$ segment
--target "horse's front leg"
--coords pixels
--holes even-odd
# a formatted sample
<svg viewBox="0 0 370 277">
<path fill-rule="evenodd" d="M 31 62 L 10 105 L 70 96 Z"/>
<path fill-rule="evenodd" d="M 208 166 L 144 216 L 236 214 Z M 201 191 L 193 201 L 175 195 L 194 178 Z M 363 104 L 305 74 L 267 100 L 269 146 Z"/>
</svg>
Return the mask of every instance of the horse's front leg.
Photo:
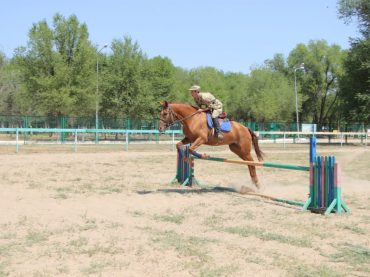
<svg viewBox="0 0 370 277">
<path fill-rule="evenodd" d="M 178 149 L 183 146 L 183 145 L 191 143 L 190 142 L 190 140 L 186 137 L 184 138 L 176 144 L 176 148 Z"/>
<path fill-rule="evenodd" d="M 190 154 L 194 154 L 192 155 L 202 158 L 206 158 L 209 156 L 206 154 L 200 154 L 195 151 L 199 146 L 207 142 L 207 138 L 198 137 L 192 144 L 189 149 Z"/>
</svg>

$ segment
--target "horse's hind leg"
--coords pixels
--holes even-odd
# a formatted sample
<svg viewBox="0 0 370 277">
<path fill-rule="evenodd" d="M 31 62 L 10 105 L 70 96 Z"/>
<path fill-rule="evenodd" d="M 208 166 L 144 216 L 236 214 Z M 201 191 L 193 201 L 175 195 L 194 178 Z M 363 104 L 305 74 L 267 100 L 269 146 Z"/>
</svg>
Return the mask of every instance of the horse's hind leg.
<svg viewBox="0 0 370 277">
<path fill-rule="evenodd" d="M 253 158 L 250 152 L 247 152 L 247 150 L 243 148 L 242 148 L 237 144 L 230 144 L 229 146 L 230 150 L 236 154 L 242 159 L 246 161 L 253 161 Z M 251 177 L 252 181 L 258 189 L 261 187 L 261 186 L 258 179 L 256 171 L 256 168 L 257 167 L 248 165 L 249 172 Z"/>
</svg>

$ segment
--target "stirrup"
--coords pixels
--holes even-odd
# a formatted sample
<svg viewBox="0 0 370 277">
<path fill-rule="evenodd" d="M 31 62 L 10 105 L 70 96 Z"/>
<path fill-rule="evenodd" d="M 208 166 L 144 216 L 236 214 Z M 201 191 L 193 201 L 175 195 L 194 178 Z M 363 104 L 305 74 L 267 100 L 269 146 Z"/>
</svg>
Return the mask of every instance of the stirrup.
<svg viewBox="0 0 370 277">
<path fill-rule="evenodd" d="M 223 134 L 220 130 L 220 132 L 217 132 L 217 138 L 221 140 L 224 138 Z"/>
</svg>

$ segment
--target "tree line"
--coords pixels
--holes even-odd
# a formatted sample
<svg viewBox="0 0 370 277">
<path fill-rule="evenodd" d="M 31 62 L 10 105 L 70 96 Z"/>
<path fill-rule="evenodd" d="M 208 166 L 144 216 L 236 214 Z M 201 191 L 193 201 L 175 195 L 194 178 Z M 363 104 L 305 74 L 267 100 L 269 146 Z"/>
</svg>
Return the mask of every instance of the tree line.
<svg viewBox="0 0 370 277">
<path fill-rule="evenodd" d="M 82 116 L 94 116 L 97 109 L 101 117 L 120 118 L 124 117 L 139 118 L 152 118 L 158 116 L 159 106 L 163 100 L 178 102 L 193 103 L 187 88 L 194 84 L 199 84 L 204 90 L 213 92 L 224 104 L 224 109 L 233 118 L 263 122 L 268 121 L 295 121 L 295 87 L 298 94 L 299 117 L 302 122 L 323 124 L 339 122 L 356 122 L 369 123 L 370 115 L 370 4 L 368 0 L 360 0 L 352 1 L 340 0 L 338 4 L 339 17 L 348 22 L 355 17 L 358 21 L 361 38 L 352 38 L 350 49 L 346 50 L 335 44 L 330 45 L 324 40 L 313 40 L 305 44 L 300 42 L 286 57 L 278 53 L 263 64 L 252 68 L 249 74 L 222 71 L 212 67 L 203 67 L 187 70 L 174 65 L 169 58 L 160 56 L 148 58 L 137 42 L 128 36 L 113 40 L 109 46 L 109 52 L 89 41 L 88 27 L 74 15 L 67 18 L 59 14 L 54 15 L 51 26 L 44 20 L 33 24 L 29 32 L 27 45 L 16 48 L 13 57 L 9 58 L 0 52 L 0 114 L 7 115 Z"/>
</svg>

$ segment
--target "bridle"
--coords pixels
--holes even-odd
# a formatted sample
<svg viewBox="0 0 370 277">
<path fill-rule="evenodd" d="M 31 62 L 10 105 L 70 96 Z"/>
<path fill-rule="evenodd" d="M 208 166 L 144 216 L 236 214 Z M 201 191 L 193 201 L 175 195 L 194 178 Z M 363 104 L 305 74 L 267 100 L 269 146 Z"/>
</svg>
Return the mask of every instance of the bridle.
<svg viewBox="0 0 370 277">
<path fill-rule="evenodd" d="M 163 122 L 165 126 L 163 127 L 166 129 L 171 126 L 179 122 L 182 124 L 186 119 L 190 118 L 196 114 L 200 112 L 200 111 L 197 110 L 197 111 L 193 113 L 188 116 L 184 117 L 182 117 L 175 112 L 173 111 L 172 107 L 168 104 L 167 108 L 169 111 L 169 113 L 165 119 L 160 118 L 159 120 Z"/>
</svg>

